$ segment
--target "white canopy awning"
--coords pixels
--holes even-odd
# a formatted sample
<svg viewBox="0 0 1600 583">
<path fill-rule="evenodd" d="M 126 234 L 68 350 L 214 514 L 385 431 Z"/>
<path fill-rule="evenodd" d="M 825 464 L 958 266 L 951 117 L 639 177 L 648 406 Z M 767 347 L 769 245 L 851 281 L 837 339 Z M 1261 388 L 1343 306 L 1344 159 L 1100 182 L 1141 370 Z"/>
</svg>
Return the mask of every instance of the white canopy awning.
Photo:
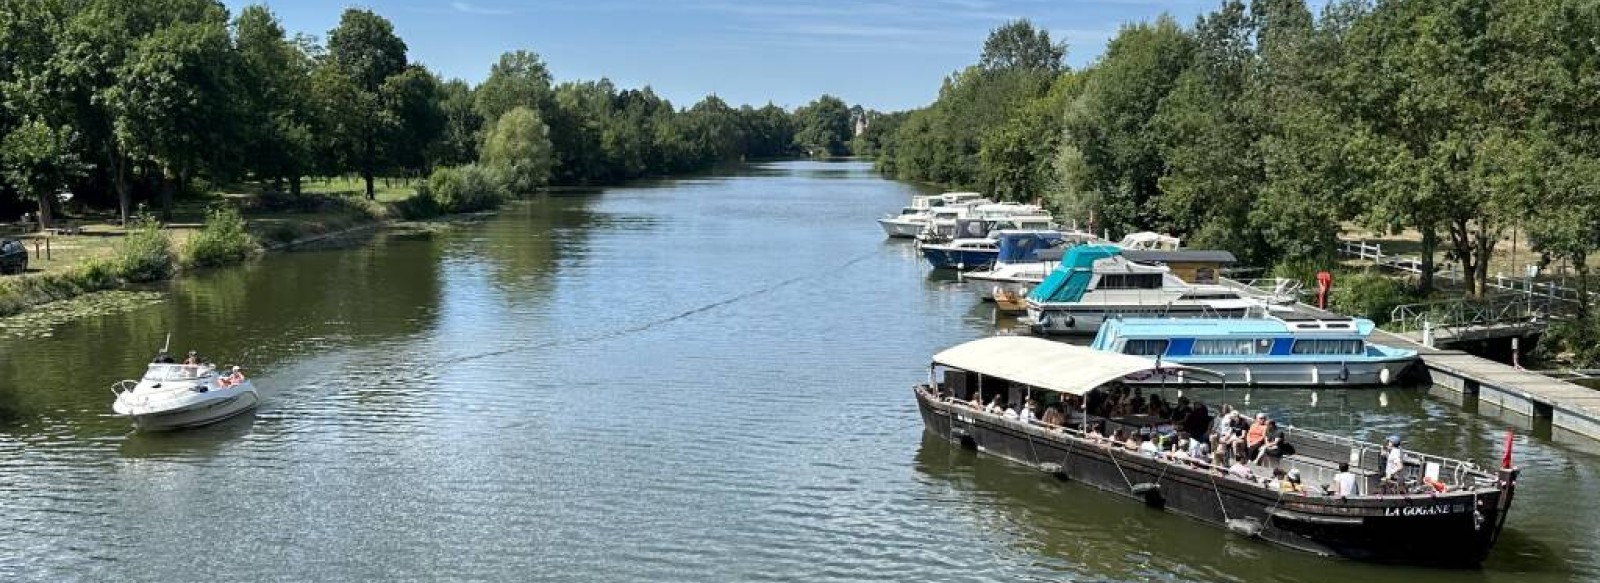
<svg viewBox="0 0 1600 583">
<path fill-rule="evenodd" d="M 1056 392 L 1081 395 L 1103 384 L 1157 368 L 1157 363 L 1150 359 L 1024 336 L 996 336 L 968 342 L 945 350 L 932 357 L 935 364 L 977 373 Z M 1163 362 L 1162 370 L 1185 368 Z"/>
</svg>

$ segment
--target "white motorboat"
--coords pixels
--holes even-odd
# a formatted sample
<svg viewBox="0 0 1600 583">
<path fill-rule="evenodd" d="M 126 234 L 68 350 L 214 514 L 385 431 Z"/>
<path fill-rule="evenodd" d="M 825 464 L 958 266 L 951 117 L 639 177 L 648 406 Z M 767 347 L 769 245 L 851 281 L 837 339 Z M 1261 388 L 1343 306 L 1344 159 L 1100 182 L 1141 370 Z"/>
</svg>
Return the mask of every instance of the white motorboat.
<svg viewBox="0 0 1600 583">
<path fill-rule="evenodd" d="M 949 192 L 936 195 L 923 195 L 913 196 L 910 205 L 903 207 L 899 215 L 887 215 L 876 220 L 889 238 L 914 238 L 925 231 L 933 218 L 936 210 L 949 206 L 962 206 L 963 210 L 950 213 L 956 216 L 964 214 L 965 208 L 983 201 L 981 194 L 973 192 Z"/>
<path fill-rule="evenodd" d="M 1174 275 L 1170 267 L 1135 263 L 1123 255 L 1125 249 L 1112 245 L 1080 245 L 1069 250 L 1053 272 L 1029 292 L 1026 299 L 1028 319 L 1037 334 L 1095 334 L 1106 319 L 1111 317 L 1202 318 L 1230 318 L 1263 317 L 1269 310 L 1268 303 L 1243 295 L 1237 290 L 1223 285 L 1191 284 Z"/>
<path fill-rule="evenodd" d="M 137 430 L 161 431 L 197 427 L 221 421 L 249 411 L 259 404 L 259 396 L 252 382 L 242 376 L 236 366 L 225 376 L 210 364 L 177 364 L 160 357 L 150 365 L 140 380 L 125 380 L 113 385 L 112 390 L 116 397 L 112 410 L 120 416 L 131 417 Z"/>
</svg>

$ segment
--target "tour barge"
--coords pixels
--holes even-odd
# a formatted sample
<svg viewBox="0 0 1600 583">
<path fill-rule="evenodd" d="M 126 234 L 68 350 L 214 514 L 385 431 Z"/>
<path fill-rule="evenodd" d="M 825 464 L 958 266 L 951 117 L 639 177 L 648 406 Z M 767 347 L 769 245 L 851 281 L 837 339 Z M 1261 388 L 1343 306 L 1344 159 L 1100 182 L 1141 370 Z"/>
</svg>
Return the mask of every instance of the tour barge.
<svg viewBox="0 0 1600 583">
<path fill-rule="evenodd" d="M 1376 562 L 1471 567 L 1482 563 L 1504 527 L 1519 471 L 1511 466 L 1509 446 L 1500 470 L 1486 470 L 1466 461 L 1407 452 L 1400 482 L 1382 478 L 1384 458 L 1378 445 L 1296 428 L 1285 428 L 1285 440 L 1295 451 L 1280 460 L 1280 469 L 1298 471 L 1306 487 L 1304 493 L 1281 492 L 1253 479 L 1234 478 L 1209 460 L 1142 454 L 1083 430 L 1086 411 L 1076 410 L 1073 401 L 1094 402 L 1128 378 L 1194 376 L 1206 371 L 1178 366 L 1164 366 L 1138 356 L 1104 352 L 1032 337 L 1000 336 L 964 343 L 934 355 L 928 383 L 913 389 L 927 431 L 965 447 L 1007 459 L 1132 500 L 1223 527 L 1234 533 L 1317 554 Z M 969 402 L 989 403 L 996 396 L 1015 404 L 1031 397 L 1041 405 L 1060 402 L 1068 412 L 1061 425 L 1028 422 L 984 411 Z M 1324 490 L 1341 463 L 1348 463 L 1358 480 L 1354 495 L 1336 496 Z M 1136 434 L 1163 431 L 1159 424 L 1125 418 L 1102 419 L 1090 415 L 1088 426 L 1125 427 Z"/>
</svg>

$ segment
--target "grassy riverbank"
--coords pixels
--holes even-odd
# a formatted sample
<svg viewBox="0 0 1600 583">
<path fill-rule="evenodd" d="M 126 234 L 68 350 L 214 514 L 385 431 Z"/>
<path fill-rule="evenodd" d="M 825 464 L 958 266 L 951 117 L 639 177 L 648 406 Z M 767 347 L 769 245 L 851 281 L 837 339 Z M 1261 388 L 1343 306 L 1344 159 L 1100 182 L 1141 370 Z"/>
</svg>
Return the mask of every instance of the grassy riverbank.
<svg viewBox="0 0 1600 583">
<path fill-rule="evenodd" d="M 124 227 L 100 221 L 79 220 L 80 232 L 69 234 L 32 233 L 18 237 L 32 253 L 27 275 L 0 277 L 0 317 L 16 315 L 34 307 L 102 291 L 171 278 L 186 271 L 236 264 L 265 251 L 284 249 L 300 242 L 398 220 L 426 220 L 439 215 L 433 203 L 418 196 L 414 185 L 390 184 L 379 190 L 378 200 L 371 201 L 345 194 L 359 191 L 360 181 L 336 180 L 307 182 L 308 192 L 298 197 L 253 193 L 218 193 L 177 206 L 171 221 L 161 224 L 150 221 Z"/>
</svg>

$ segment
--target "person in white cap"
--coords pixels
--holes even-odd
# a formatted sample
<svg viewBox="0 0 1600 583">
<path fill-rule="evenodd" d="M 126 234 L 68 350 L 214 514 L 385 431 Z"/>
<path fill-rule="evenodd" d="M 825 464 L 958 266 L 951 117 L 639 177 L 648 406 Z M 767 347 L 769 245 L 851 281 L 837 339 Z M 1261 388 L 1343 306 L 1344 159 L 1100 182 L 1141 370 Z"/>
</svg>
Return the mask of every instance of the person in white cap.
<svg viewBox="0 0 1600 583">
<path fill-rule="evenodd" d="M 234 365 L 231 370 L 231 373 L 218 381 L 224 387 L 231 387 L 242 383 L 245 379 L 240 366 Z"/>
</svg>

